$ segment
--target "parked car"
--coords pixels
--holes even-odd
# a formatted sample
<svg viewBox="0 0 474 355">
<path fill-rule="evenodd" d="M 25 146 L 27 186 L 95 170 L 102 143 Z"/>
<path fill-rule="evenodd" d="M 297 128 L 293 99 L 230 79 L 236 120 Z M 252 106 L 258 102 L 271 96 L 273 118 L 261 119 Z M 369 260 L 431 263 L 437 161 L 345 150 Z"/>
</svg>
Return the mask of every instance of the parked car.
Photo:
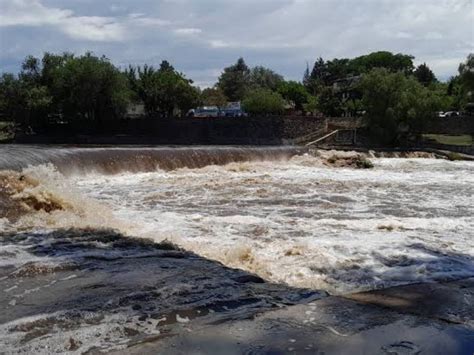
<svg viewBox="0 0 474 355">
<path fill-rule="evenodd" d="M 448 111 L 450 112 L 446 112 L 444 117 L 459 117 L 460 115 L 461 114 L 457 111 Z"/>
<path fill-rule="evenodd" d="M 195 109 L 193 109 L 188 112 L 188 116 L 191 117 L 201 118 L 214 117 L 219 117 L 220 115 L 220 111 L 218 107 L 211 106 L 209 107 L 203 107 Z"/>
<path fill-rule="evenodd" d="M 442 118 L 455 117 L 459 117 L 460 115 L 461 114 L 457 111 L 449 111 L 447 112 L 438 112 L 438 117 Z"/>
<path fill-rule="evenodd" d="M 229 108 L 221 110 L 221 116 L 226 117 L 245 117 L 249 115 L 243 111 L 244 110 L 238 109 Z"/>
</svg>

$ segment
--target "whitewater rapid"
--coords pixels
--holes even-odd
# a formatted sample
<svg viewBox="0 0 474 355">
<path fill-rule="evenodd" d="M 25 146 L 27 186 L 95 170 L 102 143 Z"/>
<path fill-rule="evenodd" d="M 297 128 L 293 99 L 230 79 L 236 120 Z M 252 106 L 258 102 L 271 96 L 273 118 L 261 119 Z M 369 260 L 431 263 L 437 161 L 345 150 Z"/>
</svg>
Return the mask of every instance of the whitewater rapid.
<svg viewBox="0 0 474 355">
<path fill-rule="evenodd" d="M 292 286 L 326 290 L 338 294 L 425 281 L 441 281 L 474 276 L 474 163 L 432 159 L 396 158 L 371 158 L 374 169 L 335 168 L 326 165 L 320 156 L 306 154 L 275 159 L 262 155 L 258 159 L 195 167 L 179 167 L 175 169 L 150 168 L 145 171 L 122 171 L 111 175 L 95 170 L 60 173 L 53 164 L 30 167 L 21 173 L 40 181 L 37 185 L 28 188 L 21 193 L 54 197 L 66 208 L 56 211 L 37 211 L 23 215 L 14 221 L 0 218 L 0 228 L 10 232 L 56 230 L 60 228 L 112 228 L 124 234 L 160 242 L 165 240 L 210 259 L 219 261 L 228 266 L 252 272 L 267 280 Z M 19 253 L 26 261 L 28 256 Z"/>
</svg>

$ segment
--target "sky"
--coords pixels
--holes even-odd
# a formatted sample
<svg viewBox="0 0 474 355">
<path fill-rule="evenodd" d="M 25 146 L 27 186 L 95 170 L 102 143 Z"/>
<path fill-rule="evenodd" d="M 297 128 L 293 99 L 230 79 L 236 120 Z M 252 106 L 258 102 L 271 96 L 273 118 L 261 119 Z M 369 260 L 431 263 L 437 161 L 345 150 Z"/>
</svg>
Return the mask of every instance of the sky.
<svg viewBox="0 0 474 355">
<path fill-rule="evenodd" d="M 104 54 L 120 67 L 145 64 L 158 65 L 164 59 L 170 61 L 176 69 L 184 73 L 202 87 L 212 86 L 224 67 L 233 64 L 241 55 L 250 66 L 261 65 L 268 67 L 293 80 L 300 80 L 308 62 L 310 67 L 319 56 L 325 59 L 350 58 L 375 51 L 382 50 L 415 55 L 417 64 L 426 62 L 440 79 L 445 80 L 456 73 L 458 66 L 474 49 L 474 0 L 0 0 L 0 72 L 17 72 L 24 57 L 30 54 L 40 57 L 45 51 L 59 53 L 67 51 L 79 54 L 89 50 L 98 55 Z"/>
</svg>

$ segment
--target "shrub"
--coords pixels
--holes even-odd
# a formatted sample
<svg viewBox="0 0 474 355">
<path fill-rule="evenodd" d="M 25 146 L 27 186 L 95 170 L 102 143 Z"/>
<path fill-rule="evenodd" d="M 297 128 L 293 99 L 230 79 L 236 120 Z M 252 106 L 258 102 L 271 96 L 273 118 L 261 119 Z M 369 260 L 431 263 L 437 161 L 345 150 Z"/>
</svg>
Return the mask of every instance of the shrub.
<svg viewBox="0 0 474 355">
<path fill-rule="evenodd" d="M 259 88 L 251 91 L 248 93 L 242 103 L 243 107 L 245 111 L 251 114 L 277 114 L 281 113 L 284 109 L 285 102 L 280 94 L 267 89 L 263 89 Z"/>
</svg>

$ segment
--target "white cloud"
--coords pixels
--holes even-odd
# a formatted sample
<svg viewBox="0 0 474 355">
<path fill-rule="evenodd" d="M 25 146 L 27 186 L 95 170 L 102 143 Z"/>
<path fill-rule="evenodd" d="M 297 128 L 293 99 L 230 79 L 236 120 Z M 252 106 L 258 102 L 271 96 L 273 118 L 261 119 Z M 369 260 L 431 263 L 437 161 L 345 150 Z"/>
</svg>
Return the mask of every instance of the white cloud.
<svg viewBox="0 0 474 355">
<path fill-rule="evenodd" d="M 66 18 L 72 16 L 72 11 L 59 9 L 45 8 L 39 1 L 23 0 L 0 0 L 0 26 L 14 26 L 18 25 L 31 26 L 39 26 L 47 24 L 57 24 Z"/>
<path fill-rule="evenodd" d="M 198 81 L 207 83 L 215 78 L 208 69 L 228 65 L 243 55 L 251 65 L 259 64 L 271 67 L 292 79 L 300 79 L 307 61 L 311 62 L 320 56 L 326 59 L 337 57 L 352 57 L 377 50 L 388 50 L 415 55 L 418 62 L 427 62 L 441 79 L 455 74 L 458 65 L 474 47 L 474 21 L 472 0 L 257 0 L 103 0 L 99 1 L 83 0 L 0 0 L 0 31 L 9 33 L 2 37 L 0 60 L 8 55 L 9 60 L 31 52 L 38 53 L 47 50 L 63 50 L 82 51 L 90 48 L 122 63 L 166 59 L 185 72 L 201 73 Z M 40 33 L 46 36 L 40 41 L 33 41 Z"/>
<path fill-rule="evenodd" d="M 178 28 L 174 30 L 174 33 L 180 35 L 189 36 L 196 35 L 202 33 L 202 30 L 198 28 Z"/>
<path fill-rule="evenodd" d="M 70 17 L 61 24 L 61 28 L 65 33 L 73 38 L 94 41 L 120 41 L 126 39 L 126 31 L 123 25 L 110 18 L 102 17 Z"/>
<path fill-rule="evenodd" d="M 49 8 L 44 6 L 37 0 L 1 0 L 0 7 L 3 10 L 0 16 L 0 26 L 53 26 L 59 29 L 74 39 L 83 39 L 93 41 L 117 41 L 125 38 L 125 28 L 112 17 L 86 16 L 75 16 L 72 11 L 55 8 Z"/>
<path fill-rule="evenodd" d="M 210 40 L 209 43 L 212 48 L 228 48 L 232 46 L 231 43 L 223 41 L 224 40 Z"/>
</svg>

